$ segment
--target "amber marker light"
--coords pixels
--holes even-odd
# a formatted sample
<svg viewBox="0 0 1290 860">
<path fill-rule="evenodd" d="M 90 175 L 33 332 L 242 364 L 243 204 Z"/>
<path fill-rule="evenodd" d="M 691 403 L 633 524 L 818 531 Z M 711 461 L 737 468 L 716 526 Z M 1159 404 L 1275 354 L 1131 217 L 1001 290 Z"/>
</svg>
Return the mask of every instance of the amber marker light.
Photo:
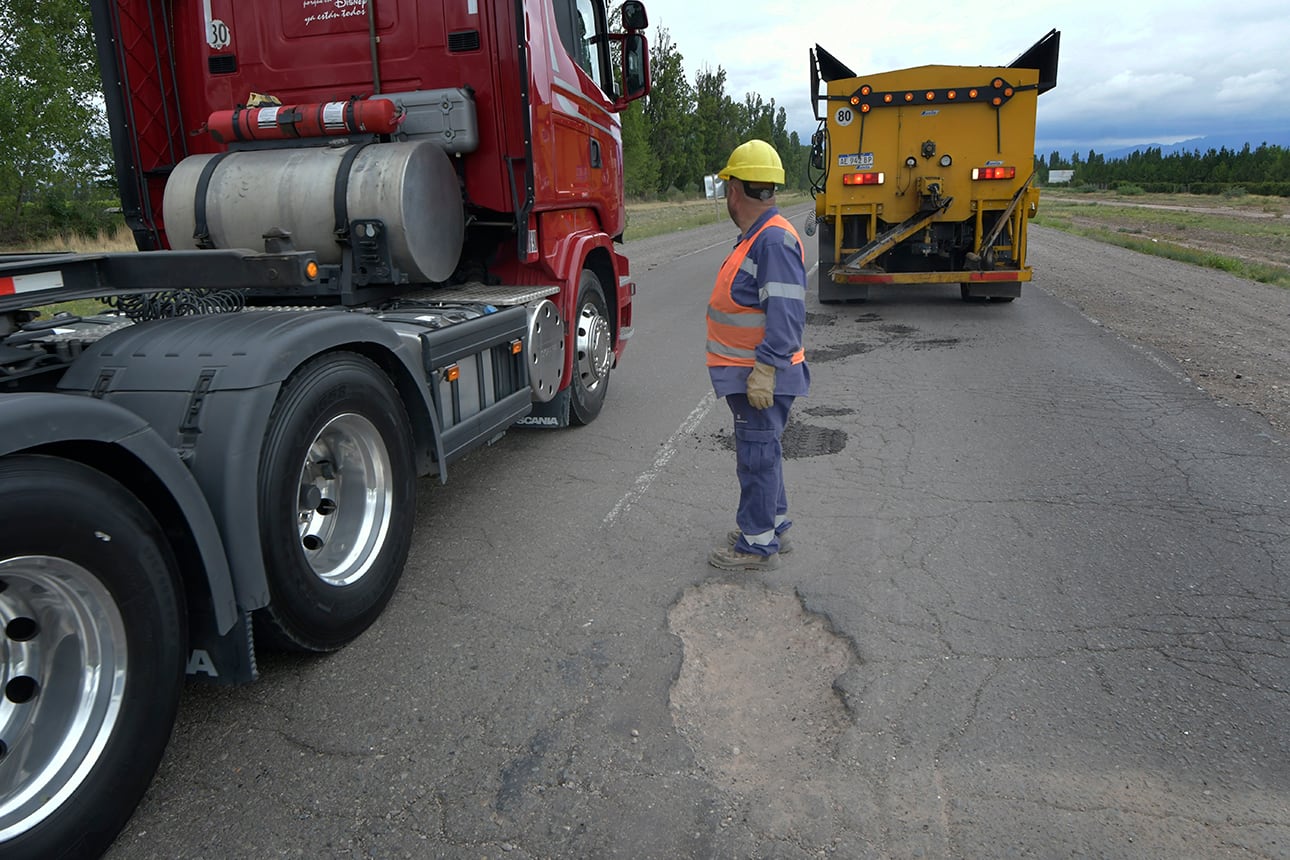
<svg viewBox="0 0 1290 860">
<path fill-rule="evenodd" d="M 513 355 L 517 355 L 521 354 L 523 347 L 522 340 L 516 339 L 511 342 L 510 346 L 511 354 Z"/>
<path fill-rule="evenodd" d="M 445 368 L 443 372 L 445 381 L 450 382 L 455 382 L 459 380 L 460 376 L 460 367 L 455 363 Z"/>
<path fill-rule="evenodd" d="M 912 92 L 907 92 L 904 97 L 904 99 L 907 103 L 914 101 L 914 96 Z"/>
<path fill-rule="evenodd" d="M 957 90 L 949 90 L 947 93 L 947 98 L 950 100 L 955 100 L 957 97 Z"/>
<path fill-rule="evenodd" d="M 867 103 L 861 105 L 860 109 L 861 113 L 865 113 L 866 114 L 871 111 L 871 105 Z"/>
<path fill-rule="evenodd" d="M 317 279 L 319 274 L 319 267 L 316 261 L 310 260 L 305 267 L 305 275 L 311 280 Z"/>
<path fill-rule="evenodd" d="M 1010 97 L 1014 94 L 1014 90 L 1010 87 L 1004 89 L 1004 96 Z"/>
<path fill-rule="evenodd" d="M 928 102 L 934 100 L 935 96 L 935 91 L 927 91 L 925 94 L 925 98 Z"/>
<path fill-rule="evenodd" d="M 977 89 L 974 88 L 969 90 L 969 98 L 974 99 L 978 97 L 979 93 Z"/>
<path fill-rule="evenodd" d="M 884 94 L 883 99 L 884 103 L 890 104 L 893 100 L 893 96 L 889 93 L 888 94 Z"/>
<path fill-rule="evenodd" d="M 872 90 L 869 85 L 863 85 L 860 90 L 860 94 L 863 96 L 867 96 L 871 94 Z"/>
<path fill-rule="evenodd" d="M 854 106 L 859 104 L 859 96 L 852 96 L 850 99 L 850 103 Z"/>
<path fill-rule="evenodd" d="M 1002 87 L 1003 83 L 1002 79 L 997 78 L 992 82 L 992 86 L 997 89 Z"/>
</svg>

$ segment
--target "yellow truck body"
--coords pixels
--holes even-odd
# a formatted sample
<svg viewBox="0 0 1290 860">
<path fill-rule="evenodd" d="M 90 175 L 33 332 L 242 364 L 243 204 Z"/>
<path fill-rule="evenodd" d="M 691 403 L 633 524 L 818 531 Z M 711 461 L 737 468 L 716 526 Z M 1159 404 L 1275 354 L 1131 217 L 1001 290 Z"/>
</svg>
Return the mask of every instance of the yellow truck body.
<svg viewBox="0 0 1290 860">
<path fill-rule="evenodd" d="M 817 45 L 812 54 L 813 92 L 820 129 L 813 137 L 811 164 L 815 199 L 814 228 L 819 232 L 819 298 L 824 302 L 865 299 L 872 285 L 960 284 L 962 298 L 1008 300 L 1019 297 L 1021 284 L 1032 277 L 1027 261 L 1027 223 L 1037 210 L 1040 193 L 1034 183 L 1034 146 L 1038 95 L 1055 85 L 1058 32 L 1052 31 L 1009 67 L 931 65 L 857 76 Z"/>
</svg>

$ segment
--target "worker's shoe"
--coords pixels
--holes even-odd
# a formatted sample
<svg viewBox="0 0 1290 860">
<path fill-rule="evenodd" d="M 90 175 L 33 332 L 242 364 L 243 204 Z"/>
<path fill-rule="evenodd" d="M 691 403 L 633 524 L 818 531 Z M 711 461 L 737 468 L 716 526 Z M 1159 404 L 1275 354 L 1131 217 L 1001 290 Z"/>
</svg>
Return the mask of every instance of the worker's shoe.
<svg viewBox="0 0 1290 860">
<path fill-rule="evenodd" d="M 762 555 L 742 552 L 731 546 L 715 547 L 710 553 L 708 559 L 709 564 L 717 568 L 725 570 L 776 570 L 779 566 L 779 554 Z"/>
<path fill-rule="evenodd" d="M 785 554 L 791 552 L 793 547 L 791 540 L 786 533 L 778 534 L 779 548 L 779 554 Z M 727 538 L 728 544 L 732 547 L 736 546 L 742 534 L 739 529 L 729 531 Z"/>
</svg>

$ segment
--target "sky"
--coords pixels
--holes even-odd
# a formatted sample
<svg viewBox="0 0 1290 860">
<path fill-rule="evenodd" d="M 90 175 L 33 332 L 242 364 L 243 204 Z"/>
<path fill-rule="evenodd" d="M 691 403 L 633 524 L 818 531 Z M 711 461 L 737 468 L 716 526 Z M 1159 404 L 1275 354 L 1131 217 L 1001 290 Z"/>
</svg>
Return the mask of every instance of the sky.
<svg viewBox="0 0 1290 860">
<path fill-rule="evenodd" d="M 1255 146 L 1264 142 L 1290 147 L 1290 7 L 1282 0 L 1169 0 L 1086 0 L 1079 2 L 986 3 L 975 0 L 928 0 L 924 3 L 821 0 L 804 3 L 762 0 L 644 0 L 650 21 L 646 33 L 653 45 L 663 27 L 684 59 L 685 74 L 692 84 L 697 70 L 723 68 L 727 74 L 726 94 L 738 102 L 751 91 L 787 110 L 788 125 L 805 143 L 817 126 L 811 102 L 809 52 L 817 43 L 860 75 L 926 65 L 1006 66 L 1053 28 L 1062 32 L 1057 85 L 1038 99 L 1036 153 L 1103 153 L 1143 144 L 1167 145 L 1202 137 L 1238 138 Z"/>
</svg>

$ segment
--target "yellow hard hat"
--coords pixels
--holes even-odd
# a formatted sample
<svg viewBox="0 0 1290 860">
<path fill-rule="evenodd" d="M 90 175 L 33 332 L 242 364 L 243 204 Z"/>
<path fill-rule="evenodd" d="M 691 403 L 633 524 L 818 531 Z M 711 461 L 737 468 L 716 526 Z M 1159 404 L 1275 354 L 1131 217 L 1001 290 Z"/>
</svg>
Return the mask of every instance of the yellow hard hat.
<svg viewBox="0 0 1290 860">
<path fill-rule="evenodd" d="M 770 183 L 784 185 L 785 175 L 780 157 L 772 145 L 760 139 L 751 139 L 736 147 L 731 154 L 726 167 L 717 175 L 724 180 L 735 178 L 750 182 Z"/>
</svg>

